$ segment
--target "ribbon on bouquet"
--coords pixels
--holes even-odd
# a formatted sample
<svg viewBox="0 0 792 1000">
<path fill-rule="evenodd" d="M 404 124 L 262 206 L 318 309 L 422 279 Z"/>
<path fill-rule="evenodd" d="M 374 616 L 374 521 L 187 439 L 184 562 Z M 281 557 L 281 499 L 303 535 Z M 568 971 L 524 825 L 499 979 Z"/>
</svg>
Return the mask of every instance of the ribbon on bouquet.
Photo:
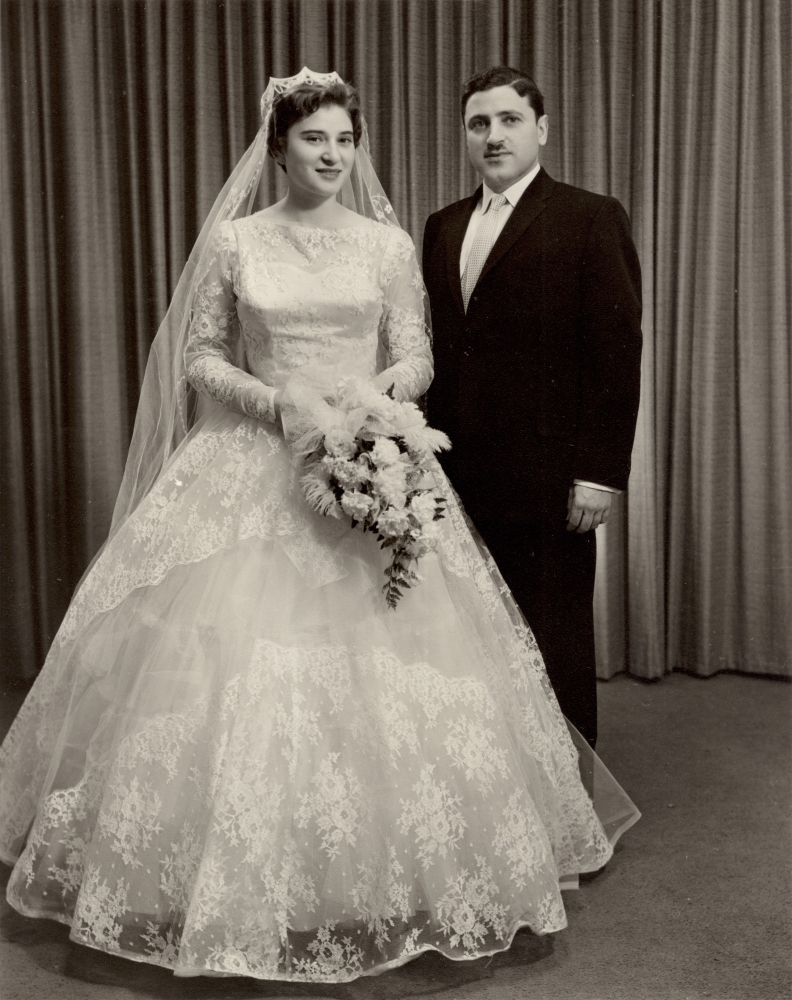
<svg viewBox="0 0 792 1000">
<path fill-rule="evenodd" d="M 406 444 L 419 450 L 436 452 L 450 448 L 450 441 L 443 432 L 426 426 L 425 417 L 414 403 L 397 403 L 386 396 L 367 379 L 354 376 L 339 379 L 333 390 L 326 390 L 300 380 L 290 380 L 284 388 L 281 400 L 281 418 L 286 440 L 296 458 L 302 458 L 317 450 L 328 433 L 338 428 L 355 438 L 365 424 L 367 434 L 402 438 Z"/>
<path fill-rule="evenodd" d="M 320 390 L 301 382 L 292 381 L 284 388 L 280 403 L 282 423 L 285 439 L 295 457 L 304 457 L 317 449 L 327 434 L 335 428 L 345 428 L 355 435 L 363 424 L 367 415 L 365 410 L 345 412 L 331 405 Z"/>
<path fill-rule="evenodd" d="M 356 436 L 370 415 L 370 408 L 365 406 L 342 409 L 328 402 L 328 395 L 335 400 L 336 393 L 327 393 L 301 381 L 292 380 L 285 386 L 281 399 L 281 420 L 286 441 L 296 458 L 303 458 L 319 448 L 327 434 L 337 428 Z"/>
</svg>

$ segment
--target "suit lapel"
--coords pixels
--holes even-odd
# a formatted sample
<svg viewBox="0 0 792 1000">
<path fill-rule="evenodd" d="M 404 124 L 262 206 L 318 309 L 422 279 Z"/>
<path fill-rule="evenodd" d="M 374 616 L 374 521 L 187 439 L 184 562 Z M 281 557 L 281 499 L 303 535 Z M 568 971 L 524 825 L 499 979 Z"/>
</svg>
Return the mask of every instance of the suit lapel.
<svg viewBox="0 0 792 1000">
<path fill-rule="evenodd" d="M 447 276 L 454 300 L 460 311 L 464 314 L 464 306 L 459 265 L 462 245 L 472 213 L 481 196 L 482 189 L 480 185 L 471 198 L 460 204 L 460 208 L 451 222 L 447 231 L 446 243 L 447 249 L 446 256 Z"/>
<path fill-rule="evenodd" d="M 536 178 L 528 187 L 518 202 L 492 249 L 479 278 L 479 284 L 511 248 L 516 241 L 544 209 L 546 203 L 552 193 L 555 183 L 542 168 Z"/>
</svg>

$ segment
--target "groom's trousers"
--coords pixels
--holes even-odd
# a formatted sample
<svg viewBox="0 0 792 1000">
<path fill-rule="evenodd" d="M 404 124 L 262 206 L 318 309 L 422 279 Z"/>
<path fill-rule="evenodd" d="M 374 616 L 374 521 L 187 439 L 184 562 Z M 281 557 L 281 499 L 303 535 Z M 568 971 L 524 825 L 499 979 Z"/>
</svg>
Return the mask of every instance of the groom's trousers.
<svg viewBox="0 0 792 1000">
<path fill-rule="evenodd" d="M 549 677 L 563 713 L 594 748 L 597 736 L 597 719 L 593 608 L 596 544 L 594 531 L 581 534 L 566 531 L 565 511 L 556 509 L 553 514 L 533 521 L 516 522 L 476 521 L 476 525 L 535 636 L 546 665 Z"/>
</svg>

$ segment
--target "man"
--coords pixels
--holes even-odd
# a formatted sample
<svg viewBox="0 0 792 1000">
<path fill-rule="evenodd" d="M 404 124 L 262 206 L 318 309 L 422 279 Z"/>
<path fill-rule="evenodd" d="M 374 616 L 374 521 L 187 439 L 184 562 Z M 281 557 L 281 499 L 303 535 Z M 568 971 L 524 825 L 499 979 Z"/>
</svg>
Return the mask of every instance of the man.
<svg viewBox="0 0 792 1000">
<path fill-rule="evenodd" d="M 470 159 L 484 182 L 473 195 L 432 215 L 426 223 L 423 254 L 424 276 L 431 303 L 436 375 L 428 397 L 430 421 L 450 435 L 453 446 L 443 465 L 534 632 L 564 714 L 594 746 L 597 732 L 593 602 L 596 551 L 594 529 L 607 521 L 613 496 L 626 488 L 638 405 L 641 332 L 640 268 L 625 212 L 618 201 L 553 181 L 539 164 L 539 152 L 548 139 L 548 123 L 539 89 L 523 72 L 498 66 L 473 77 L 463 90 L 462 114 Z"/>
</svg>

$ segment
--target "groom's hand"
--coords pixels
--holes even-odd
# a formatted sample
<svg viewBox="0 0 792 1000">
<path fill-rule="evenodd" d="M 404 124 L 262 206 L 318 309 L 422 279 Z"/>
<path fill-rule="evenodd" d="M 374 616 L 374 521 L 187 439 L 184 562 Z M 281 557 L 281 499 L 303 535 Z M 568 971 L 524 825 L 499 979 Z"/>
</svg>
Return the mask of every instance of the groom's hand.
<svg viewBox="0 0 792 1000">
<path fill-rule="evenodd" d="M 567 526 L 567 531 L 574 531 L 578 533 L 583 533 L 596 528 L 607 521 L 609 515 L 613 494 L 607 491 L 576 484 L 569 490 Z"/>
</svg>

